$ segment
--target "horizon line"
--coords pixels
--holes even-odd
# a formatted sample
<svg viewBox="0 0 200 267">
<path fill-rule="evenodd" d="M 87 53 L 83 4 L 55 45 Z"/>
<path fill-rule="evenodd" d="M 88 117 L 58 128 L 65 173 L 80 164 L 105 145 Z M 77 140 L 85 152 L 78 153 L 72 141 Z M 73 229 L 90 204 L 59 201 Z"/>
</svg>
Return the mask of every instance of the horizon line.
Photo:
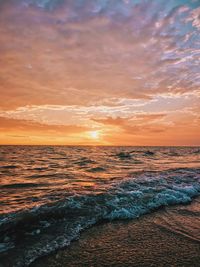
<svg viewBox="0 0 200 267">
<path fill-rule="evenodd" d="M 61 144 L 0 144 L 0 146 L 60 146 L 77 147 L 109 147 L 200 147 L 200 145 L 91 145 L 93 144 L 87 145 L 79 145 Z"/>
</svg>

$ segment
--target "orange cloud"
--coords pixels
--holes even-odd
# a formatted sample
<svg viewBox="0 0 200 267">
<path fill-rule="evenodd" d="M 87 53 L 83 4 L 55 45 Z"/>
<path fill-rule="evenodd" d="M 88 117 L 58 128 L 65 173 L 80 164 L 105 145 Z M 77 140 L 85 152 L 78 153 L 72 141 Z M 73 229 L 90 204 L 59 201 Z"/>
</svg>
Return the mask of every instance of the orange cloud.
<svg viewBox="0 0 200 267">
<path fill-rule="evenodd" d="M 54 144 L 65 144 L 63 143 L 69 144 L 72 142 L 81 141 L 79 136 L 91 129 L 86 127 L 81 126 L 71 125 L 48 125 L 26 120 L 21 120 L 9 118 L 0 117 L 0 144 L 7 144 L 11 143 L 16 144 L 49 144 L 47 143 Z M 73 138 L 74 135 L 78 135 L 76 139 Z"/>
<path fill-rule="evenodd" d="M 10 1 L 1 0 L 0 5 L 0 92 L 1 96 L 0 109 L 0 143 L 18 142 L 17 137 L 23 142 L 24 132 L 26 137 L 26 143 L 43 143 L 41 142 L 88 144 L 92 143 L 85 134 L 88 131 L 99 130 L 102 134 L 98 144 L 171 144 L 199 144 L 199 136 L 195 133 L 199 131 L 198 121 L 200 95 L 199 56 L 199 27 L 198 16 L 199 8 L 197 2 L 185 1 L 183 6 L 179 1 L 168 1 L 164 5 L 162 1 L 131 1 L 90 1 L 86 0 L 80 1 L 28 0 Z"/>
<path fill-rule="evenodd" d="M 21 120 L 9 118 L 0 117 L 0 130 L 3 131 L 7 130 L 12 131 L 21 131 L 30 132 L 28 131 L 55 133 L 66 133 L 64 134 L 73 133 L 77 133 L 84 132 L 89 130 L 88 128 L 79 126 L 63 125 L 53 125 L 43 124 L 31 121 L 25 120 Z"/>
</svg>

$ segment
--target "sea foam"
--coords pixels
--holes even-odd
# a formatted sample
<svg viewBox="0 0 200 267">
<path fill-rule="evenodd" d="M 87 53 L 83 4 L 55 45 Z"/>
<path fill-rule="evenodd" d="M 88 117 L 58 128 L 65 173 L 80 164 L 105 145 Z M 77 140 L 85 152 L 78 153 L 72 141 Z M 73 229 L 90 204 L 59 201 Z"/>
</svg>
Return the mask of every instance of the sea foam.
<svg viewBox="0 0 200 267">
<path fill-rule="evenodd" d="M 96 194 L 91 192 L 83 195 L 74 195 L 51 204 L 40 206 L 30 209 L 9 214 L 6 216 L 1 216 L 0 223 L 0 230 L 2 238 L 6 239 L 2 234 L 6 233 L 10 241 L 6 250 L 12 252 L 12 263 L 14 267 L 28 265 L 37 258 L 41 256 L 49 253 L 59 248 L 69 245 L 71 241 L 77 238 L 81 231 L 102 220 L 128 219 L 132 219 L 153 211 L 163 206 L 181 204 L 185 204 L 191 202 L 193 197 L 200 195 L 200 169 L 177 169 L 163 172 L 147 172 L 142 174 L 137 177 L 127 178 L 119 182 L 113 182 L 109 189 L 105 193 Z M 9 246 L 11 241 L 15 248 Z M 6 252 L 5 244 L 1 246 Z"/>
</svg>

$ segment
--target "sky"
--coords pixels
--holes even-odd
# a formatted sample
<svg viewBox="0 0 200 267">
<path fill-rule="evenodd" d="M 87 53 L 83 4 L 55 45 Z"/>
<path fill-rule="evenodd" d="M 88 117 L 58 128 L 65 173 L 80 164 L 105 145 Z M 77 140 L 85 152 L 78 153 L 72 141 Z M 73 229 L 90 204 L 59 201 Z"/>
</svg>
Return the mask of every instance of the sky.
<svg viewBox="0 0 200 267">
<path fill-rule="evenodd" d="M 0 144 L 73 145 L 181 145 L 200 145 L 200 0 L 40 0 L 0 0 Z"/>
</svg>

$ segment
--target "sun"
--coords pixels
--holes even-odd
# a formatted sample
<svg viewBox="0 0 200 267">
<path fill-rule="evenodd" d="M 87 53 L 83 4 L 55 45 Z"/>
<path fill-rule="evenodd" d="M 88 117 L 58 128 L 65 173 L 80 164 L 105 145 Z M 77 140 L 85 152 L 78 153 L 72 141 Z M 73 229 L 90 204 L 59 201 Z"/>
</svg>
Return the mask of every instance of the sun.
<svg viewBox="0 0 200 267">
<path fill-rule="evenodd" d="M 100 136 L 100 135 L 99 131 L 91 131 L 90 133 L 89 131 L 89 136 L 93 139 L 98 140 Z"/>
</svg>

